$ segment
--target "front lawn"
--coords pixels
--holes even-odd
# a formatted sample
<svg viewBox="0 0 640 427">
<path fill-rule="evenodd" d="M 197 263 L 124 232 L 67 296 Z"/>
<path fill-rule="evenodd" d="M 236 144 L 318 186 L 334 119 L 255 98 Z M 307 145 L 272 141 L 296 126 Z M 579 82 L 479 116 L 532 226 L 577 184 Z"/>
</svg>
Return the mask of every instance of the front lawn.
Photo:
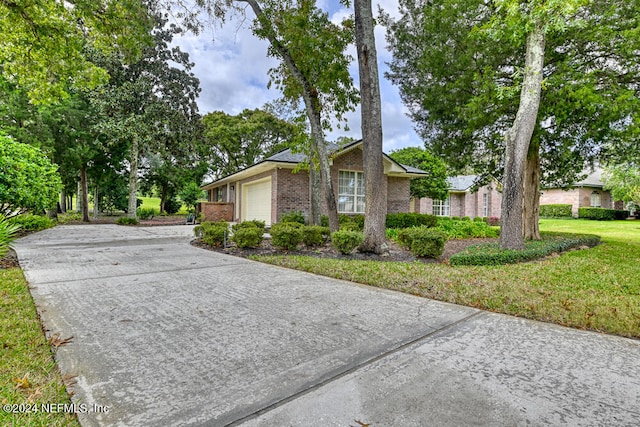
<svg viewBox="0 0 640 427">
<path fill-rule="evenodd" d="M 79 426 L 74 413 L 51 413 L 43 412 L 42 404 L 71 404 L 70 400 L 57 369 L 50 346 L 44 335 L 25 279 L 20 268 L 0 269 L 0 355 L 0 416 L 0 426 Z"/>
<path fill-rule="evenodd" d="M 591 249 L 574 251 L 539 261 L 513 265 L 473 267 L 464 266 L 454 267 L 444 264 L 436 264 L 342 260 L 297 256 L 255 256 L 255 260 L 365 284 L 409 293 L 429 298 L 547 322 L 636 338 L 640 338 L 640 221 L 620 221 L 554 220 L 545 219 L 540 222 L 541 231 L 596 234 L 601 236 L 603 244 Z"/>
</svg>

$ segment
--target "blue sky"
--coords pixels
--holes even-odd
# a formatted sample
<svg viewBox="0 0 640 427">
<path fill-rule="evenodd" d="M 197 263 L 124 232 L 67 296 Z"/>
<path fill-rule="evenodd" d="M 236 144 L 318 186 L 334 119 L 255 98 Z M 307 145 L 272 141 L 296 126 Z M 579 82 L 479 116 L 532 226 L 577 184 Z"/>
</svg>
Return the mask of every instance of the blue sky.
<svg viewBox="0 0 640 427">
<path fill-rule="evenodd" d="M 244 22 L 237 18 L 229 19 L 224 26 L 207 29 L 197 36 L 190 34 L 175 39 L 174 43 L 190 54 L 191 61 L 195 63 L 194 72 L 200 80 L 202 90 L 198 102 L 201 114 L 219 110 L 235 115 L 246 108 L 252 109 L 262 107 L 265 103 L 281 97 L 275 88 L 267 89 L 269 69 L 278 63 L 275 59 L 267 57 L 267 42 L 258 39 L 252 35 L 249 26 L 254 15 L 248 9 L 247 18 Z M 376 27 L 376 36 L 381 88 L 384 146 L 386 152 L 408 146 L 422 146 L 422 142 L 413 130 L 413 126 L 406 114 L 406 109 L 402 103 L 397 88 L 384 78 L 384 73 L 388 68 L 385 63 L 391 60 L 391 54 L 387 52 L 383 27 Z M 347 116 L 350 130 L 346 132 L 338 129 L 327 135 L 328 139 L 333 140 L 340 136 L 361 137 L 359 109 Z M 319 0 L 318 5 L 331 14 L 332 20 L 338 21 L 343 17 L 352 13 L 335 0 Z M 398 14 L 397 0 L 373 0 L 374 14 L 378 5 L 393 16 Z M 358 68 L 355 60 L 349 69 L 357 84 Z M 355 58 L 355 47 L 348 52 Z"/>
</svg>

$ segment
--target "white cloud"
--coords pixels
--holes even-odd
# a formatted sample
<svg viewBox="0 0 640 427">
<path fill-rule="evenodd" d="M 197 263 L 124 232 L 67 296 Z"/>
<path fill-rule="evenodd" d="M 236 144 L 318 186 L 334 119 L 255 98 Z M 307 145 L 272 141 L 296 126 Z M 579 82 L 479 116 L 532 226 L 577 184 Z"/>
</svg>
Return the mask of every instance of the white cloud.
<svg viewBox="0 0 640 427">
<path fill-rule="evenodd" d="M 267 57 L 268 43 L 255 37 L 249 28 L 250 17 L 243 24 L 236 18 L 228 21 L 223 27 L 215 29 L 215 34 L 206 31 L 199 36 L 189 35 L 175 38 L 174 43 L 190 54 L 190 60 L 196 64 L 193 71 L 200 80 L 202 90 L 198 102 L 202 114 L 217 110 L 221 110 L 231 114 L 236 114 L 246 108 L 259 108 L 267 102 L 279 98 L 280 94 L 275 88 L 267 89 L 269 79 L 268 70 L 279 63 L 276 59 Z M 413 130 L 413 126 L 399 97 L 398 89 L 384 78 L 384 73 L 388 68 L 385 63 L 391 60 L 391 55 L 386 49 L 384 28 L 378 26 L 375 31 L 381 87 L 384 145 L 386 151 L 413 145 L 423 145 Z M 336 129 L 326 136 L 330 139 L 335 139 L 341 136 L 361 137 L 359 108 L 355 113 L 348 114 L 350 132 Z M 332 21 L 338 22 L 353 12 L 342 7 L 336 0 L 321 0 L 319 4 L 329 11 Z M 386 12 L 397 15 L 397 0 L 380 0 L 378 2 Z M 358 63 L 354 61 L 350 68 L 354 81 L 358 84 Z M 351 47 L 348 52 L 356 59 L 355 47 Z M 374 2 L 374 14 L 378 8 Z"/>
</svg>

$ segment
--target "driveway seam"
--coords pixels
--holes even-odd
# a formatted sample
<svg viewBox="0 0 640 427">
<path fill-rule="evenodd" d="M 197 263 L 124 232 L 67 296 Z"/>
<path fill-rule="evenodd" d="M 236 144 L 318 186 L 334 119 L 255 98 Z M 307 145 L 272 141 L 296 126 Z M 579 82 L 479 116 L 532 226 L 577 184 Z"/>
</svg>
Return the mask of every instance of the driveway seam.
<svg viewBox="0 0 640 427">
<path fill-rule="evenodd" d="M 225 427 L 237 426 L 252 419 L 256 418 L 292 401 L 321 388 L 329 384 L 396 353 L 406 349 L 420 342 L 468 321 L 484 313 L 482 310 L 477 311 L 456 321 L 418 337 L 412 340 L 371 358 L 365 360 L 331 377 L 314 384 L 287 397 L 279 400 L 260 409 L 226 424 Z"/>
</svg>

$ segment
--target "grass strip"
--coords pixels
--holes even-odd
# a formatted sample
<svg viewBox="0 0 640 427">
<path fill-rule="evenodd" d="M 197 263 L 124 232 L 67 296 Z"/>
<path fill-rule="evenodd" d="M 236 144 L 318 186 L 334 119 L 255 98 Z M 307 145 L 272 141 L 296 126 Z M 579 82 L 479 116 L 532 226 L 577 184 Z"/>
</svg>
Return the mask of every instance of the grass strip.
<svg viewBox="0 0 640 427">
<path fill-rule="evenodd" d="M 0 269 L 0 426 L 79 426 L 76 416 L 70 413 L 49 413 L 41 411 L 42 405 L 53 404 L 71 404 L 70 400 L 53 358 L 52 350 L 43 333 L 33 300 L 29 292 L 27 283 L 20 268 Z"/>
</svg>

